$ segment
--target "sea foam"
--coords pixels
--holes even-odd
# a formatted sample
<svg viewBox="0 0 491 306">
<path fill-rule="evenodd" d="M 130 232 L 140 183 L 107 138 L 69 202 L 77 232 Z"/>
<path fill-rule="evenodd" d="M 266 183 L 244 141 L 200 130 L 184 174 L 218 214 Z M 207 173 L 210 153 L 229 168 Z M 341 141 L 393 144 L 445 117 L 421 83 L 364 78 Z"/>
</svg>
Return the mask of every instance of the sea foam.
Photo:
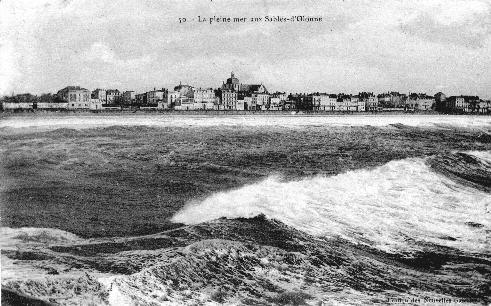
<svg viewBox="0 0 491 306">
<path fill-rule="evenodd" d="M 214 116 L 202 115 L 172 115 L 164 114 L 142 115 L 133 115 L 119 114 L 117 115 L 84 115 L 62 116 L 18 116 L 6 117 L 0 121 L 0 128 L 24 129 L 24 132 L 50 130 L 64 128 L 78 129 L 115 126 L 141 126 L 164 127 L 202 127 L 229 126 L 233 127 L 242 126 L 252 127 L 256 126 L 293 127 L 316 126 L 373 126 L 380 127 L 395 124 L 400 124 L 408 126 L 447 128 L 451 127 L 470 128 L 476 128 L 486 133 L 491 129 L 491 117 L 487 116 L 427 115 L 376 115 L 368 114 L 346 115 L 286 115 L 282 114 L 274 115 L 227 115 L 223 114 Z"/>
<path fill-rule="evenodd" d="M 376 168 L 351 171 L 333 176 L 315 176 L 293 181 L 285 181 L 277 176 L 270 177 L 263 181 L 234 190 L 214 194 L 202 200 L 189 203 L 173 217 L 172 221 L 188 224 L 195 224 L 220 218 L 252 217 L 261 214 L 277 219 L 298 229 L 314 235 L 328 237 L 339 237 L 358 243 L 368 244 L 387 252 L 408 252 L 419 251 L 433 244 L 452 247 L 469 252 L 487 252 L 486 230 L 490 230 L 487 216 L 491 203 L 491 196 L 486 192 L 462 185 L 453 180 L 431 170 L 422 157 L 393 161 Z M 468 226 L 475 223 L 480 226 Z"/>
<path fill-rule="evenodd" d="M 5 250 L 6 249 L 14 248 L 20 244 L 26 245 L 31 244 L 58 244 L 79 242 L 83 240 L 73 233 L 72 233 L 58 229 L 48 228 L 44 228 L 24 227 L 20 228 L 0 227 L 0 248 Z"/>
</svg>

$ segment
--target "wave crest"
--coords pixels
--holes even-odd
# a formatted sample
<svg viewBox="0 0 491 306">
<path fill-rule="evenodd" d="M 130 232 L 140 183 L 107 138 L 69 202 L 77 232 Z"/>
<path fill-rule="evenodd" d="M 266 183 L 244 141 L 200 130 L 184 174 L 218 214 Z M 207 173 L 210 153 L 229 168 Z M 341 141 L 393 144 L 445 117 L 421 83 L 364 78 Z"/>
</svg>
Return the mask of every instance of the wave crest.
<svg viewBox="0 0 491 306">
<path fill-rule="evenodd" d="M 327 237 L 340 237 L 358 243 L 368 244 L 388 252 L 408 252 L 421 250 L 433 244 L 448 246 L 471 252 L 486 252 L 486 230 L 490 229 L 485 215 L 491 202 L 490 195 L 486 192 L 462 185 L 454 180 L 432 170 L 427 164 L 425 159 L 411 158 L 391 162 L 377 168 L 351 171 L 334 176 L 318 176 L 295 181 L 283 181 L 279 176 L 272 176 L 263 181 L 234 190 L 214 194 L 199 202 L 189 203 L 173 217 L 172 221 L 188 224 L 196 224 L 224 217 L 228 218 L 251 217 L 261 214 L 277 219 L 306 233 Z M 482 227 L 473 227 L 468 224 L 480 224 Z"/>
<path fill-rule="evenodd" d="M 47 244 L 55 244 L 71 243 L 83 240 L 73 233 L 72 233 L 58 229 L 48 228 L 38 228 L 28 227 L 18 228 L 2 227 L 0 230 L 1 235 L 0 242 L 0 248 L 4 249 L 10 247 L 14 246 L 20 243 L 25 244 L 34 244 L 38 243 Z"/>
</svg>

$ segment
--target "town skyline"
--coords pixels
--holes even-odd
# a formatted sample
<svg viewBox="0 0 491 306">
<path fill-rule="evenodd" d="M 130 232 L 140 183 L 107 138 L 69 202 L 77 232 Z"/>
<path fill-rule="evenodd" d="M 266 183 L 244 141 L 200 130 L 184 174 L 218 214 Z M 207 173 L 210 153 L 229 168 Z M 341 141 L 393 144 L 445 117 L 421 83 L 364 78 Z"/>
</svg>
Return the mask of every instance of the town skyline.
<svg viewBox="0 0 491 306">
<path fill-rule="evenodd" d="M 35 94 L 54 92 L 67 85 L 74 84 L 89 88 L 113 88 L 143 92 L 156 88 L 171 88 L 181 83 L 203 88 L 218 88 L 224 77 L 232 70 L 245 82 L 265 83 L 271 91 L 304 92 L 408 92 L 445 93 L 449 95 L 477 95 L 487 99 L 491 98 L 491 24 L 491 3 L 482 0 L 422 1 L 333 1 L 326 3 L 319 1 L 241 1 L 231 5 L 222 0 L 201 2 L 155 1 L 137 2 L 44 0 L 33 3 L 26 1 L 3 1 L 0 5 L 0 32 L 3 42 L 0 48 L 0 95 L 29 92 Z M 245 16 L 284 15 L 298 14 L 323 16 L 323 21 L 314 23 L 209 24 L 179 23 L 179 17 L 210 16 L 237 16 L 239 12 Z"/>
<path fill-rule="evenodd" d="M 294 91 L 286 89 L 282 90 L 272 88 L 263 82 L 255 82 L 251 79 L 252 83 L 264 85 L 268 88 L 270 88 L 269 92 L 273 93 L 277 92 L 289 94 L 305 94 L 305 95 L 317 93 L 322 94 L 338 94 L 357 95 L 360 93 L 372 93 L 377 95 L 396 92 L 401 94 L 422 93 L 430 95 L 434 95 L 439 93 L 443 93 L 449 96 L 479 96 L 478 94 L 471 94 L 464 92 L 454 92 L 448 93 L 440 91 L 436 92 L 412 89 L 405 91 L 394 89 L 388 89 L 384 91 L 380 90 L 372 90 L 354 89 L 351 91 L 339 91 L 322 89 L 316 90 L 302 90 Z M 73 84 L 92 91 L 101 89 L 104 90 L 119 90 L 121 93 L 126 92 L 145 93 L 150 91 L 161 90 L 169 90 L 175 87 L 183 85 L 198 89 L 221 89 L 225 80 L 231 74 L 227 75 L 225 72 L 221 83 L 207 86 L 196 86 L 190 82 L 178 81 L 165 86 L 146 86 L 140 89 L 111 86 L 100 86 L 93 88 L 89 86 L 85 86 L 82 84 Z M 5 96 L 6 97 L 21 94 L 31 94 L 35 95 L 52 94 L 56 94 L 59 88 L 49 91 L 33 92 L 35 91 L 17 92 L 13 91 L 9 93 L 4 93 L 0 97 Z M 491 99 L 486 96 L 480 96 L 482 98 L 487 99 Z M 66 84 L 60 87 L 74 86 Z M 238 74 L 233 71 L 231 73 L 237 76 Z"/>
<path fill-rule="evenodd" d="M 200 88 L 180 82 L 177 86 L 166 88 L 155 88 L 147 92 L 121 91 L 116 88 L 99 88 L 92 90 L 79 86 L 66 86 L 55 94 L 51 93 L 38 96 L 27 94 L 13 95 L 0 98 L 2 111 L 71 110 L 94 111 L 136 110 L 157 111 L 259 111 L 358 112 L 402 111 L 406 112 L 423 111 L 434 111 L 446 113 L 460 113 L 487 114 L 491 113 L 491 101 L 482 99 L 478 96 L 465 95 L 453 96 L 448 96 L 441 92 L 431 95 L 420 92 L 411 92 L 407 94 L 393 91 L 384 93 L 360 92 L 354 95 L 350 93 L 334 93 L 322 92 L 298 93 L 271 91 L 262 83 L 243 83 L 232 71 L 230 77 L 223 81 L 221 86 L 217 88 Z"/>
</svg>

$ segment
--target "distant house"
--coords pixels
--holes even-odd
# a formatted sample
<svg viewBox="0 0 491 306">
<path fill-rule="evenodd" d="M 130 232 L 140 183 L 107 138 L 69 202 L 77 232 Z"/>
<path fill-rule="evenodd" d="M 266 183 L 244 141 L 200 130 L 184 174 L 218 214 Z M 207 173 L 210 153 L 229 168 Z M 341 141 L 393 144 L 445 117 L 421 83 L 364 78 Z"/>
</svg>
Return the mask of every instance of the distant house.
<svg viewBox="0 0 491 306">
<path fill-rule="evenodd" d="M 178 99 L 180 96 L 180 92 L 176 91 L 169 91 L 167 97 L 167 108 L 171 109 L 174 108 L 176 104 Z M 163 106 L 159 108 L 163 108 L 161 109 L 165 108 Z"/>
<path fill-rule="evenodd" d="M 350 111 L 356 112 L 365 111 L 364 102 L 360 101 L 360 97 L 357 95 L 351 95 L 351 98 L 349 104 L 349 111 Z"/>
<path fill-rule="evenodd" d="M 358 95 L 354 96 L 354 101 L 352 97 L 352 103 L 354 103 L 355 100 L 357 104 L 356 107 L 356 111 L 359 112 L 365 112 L 366 110 L 366 103 L 364 99 L 359 95 Z"/>
<path fill-rule="evenodd" d="M 198 110 L 210 110 L 214 109 L 214 108 L 217 103 L 217 99 L 215 93 L 215 91 L 211 88 L 202 89 L 200 88 L 196 89 L 195 87 L 194 92 L 194 102 L 193 109 Z"/>
<path fill-rule="evenodd" d="M 257 106 L 253 105 L 253 100 L 251 96 L 246 96 L 248 97 L 244 97 L 243 102 L 244 100 L 244 110 L 248 110 L 255 109 L 255 107 Z"/>
<path fill-rule="evenodd" d="M 463 95 L 459 96 L 451 96 L 446 99 L 446 107 L 447 111 L 455 113 L 466 113 L 477 112 L 479 103 L 480 100 L 478 96 L 466 96 Z"/>
<path fill-rule="evenodd" d="M 284 104 L 284 103 L 287 99 L 288 95 L 284 92 L 276 92 L 272 94 L 270 94 L 269 101 L 269 110 L 274 110 L 278 111 L 279 110 L 283 110 Z"/>
<path fill-rule="evenodd" d="M 238 110 L 245 110 L 245 101 L 243 100 L 238 100 L 236 101 L 236 105 L 235 109 Z"/>
<path fill-rule="evenodd" d="M 122 93 L 123 99 L 124 106 L 125 105 L 131 105 L 135 104 L 136 100 L 136 95 L 134 91 L 126 91 Z"/>
<path fill-rule="evenodd" d="M 407 100 L 407 96 L 398 92 L 388 92 L 386 93 L 380 94 L 377 96 L 380 107 L 385 108 L 404 108 Z"/>
<path fill-rule="evenodd" d="M 359 93 L 360 102 L 365 104 L 365 111 L 369 111 L 372 112 L 377 111 L 379 110 L 379 106 L 377 97 L 371 92 L 363 92 Z"/>
<path fill-rule="evenodd" d="M 434 106 L 435 102 L 435 98 L 424 93 L 410 93 L 406 104 L 406 108 L 411 110 L 415 110 L 424 111 L 431 110 Z"/>
<path fill-rule="evenodd" d="M 146 107 L 158 107 L 160 103 L 162 108 L 166 108 L 163 103 L 167 103 L 168 99 L 168 90 L 163 88 L 161 89 L 157 89 L 153 88 L 155 89 L 147 92 L 146 93 L 146 103 L 143 105 Z"/>
<path fill-rule="evenodd" d="M 272 93 L 271 96 L 273 98 L 277 98 L 281 101 L 286 101 L 288 97 L 288 94 L 285 92 L 274 92 L 276 93 Z"/>
<path fill-rule="evenodd" d="M 68 104 L 67 108 L 70 110 L 79 109 L 89 109 L 91 100 L 91 92 L 88 90 L 79 86 L 67 86 L 57 92 L 57 95 L 60 99 Z"/>
<path fill-rule="evenodd" d="M 143 106 L 147 104 L 147 94 L 145 93 L 141 93 L 139 94 L 135 94 L 135 105 L 139 106 Z"/>
<path fill-rule="evenodd" d="M 278 97 L 270 97 L 270 105 L 269 110 L 276 110 L 274 111 L 282 110 L 282 102 L 280 98 Z"/>
<path fill-rule="evenodd" d="M 117 89 L 108 89 L 106 92 L 106 102 L 105 104 L 111 105 L 120 104 L 120 98 L 122 98 L 121 92 Z"/>
<path fill-rule="evenodd" d="M 294 110 L 298 110 L 297 105 L 295 100 L 290 99 L 290 95 L 289 97 L 285 102 L 284 100 L 283 106 L 283 110 L 291 111 Z"/>
<path fill-rule="evenodd" d="M 264 92 L 255 92 L 251 94 L 251 96 L 253 101 L 253 105 L 256 105 L 256 109 L 254 110 L 267 110 L 269 107 L 269 102 L 270 104 L 269 98 L 270 98 L 269 94 L 268 94 Z"/>
<path fill-rule="evenodd" d="M 337 95 L 333 94 L 328 94 L 324 93 L 319 95 L 319 110 L 324 111 L 335 111 L 336 109 Z"/>
<path fill-rule="evenodd" d="M 321 101 L 320 93 L 316 92 L 316 93 L 309 94 L 307 99 L 309 99 L 309 100 L 312 105 L 312 110 L 317 111 L 321 110 L 320 109 L 320 99 Z"/>
<path fill-rule="evenodd" d="M 339 94 L 337 99 L 336 101 L 336 105 L 335 110 L 338 111 L 344 112 L 345 111 L 350 111 L 351 103 L 351 95 L 347 95 L 347 94 L 342 93 L 340 94 Z"/>
<path fill-rule="evenodd" d="M 91 96 L 92 99 L 96 99 L 100 100 L 102 104 L 107 104 L 107 94 L 105 89 L 99 89 L 99 88 L 92 91 Z"/>
<path fill-rule="evenodd" d="M 297 93 L 293 94 L 289 94 L 288 99 L 285 103 L 286 110 L 287 109 L 292 109 L 304 111 L 308 111 L 313 110 L 313 99 L 312 95 L 310 95 L 303 93 Z"/>
<path fill-rule="evenodd" d="M 89 109 L 92 110 L 99 111 L 103 109 L 103 104 L 101 100 L 97 99 L 91 99 L 90 102 Z"/>
<path fill-rule="evenodd" d="M 391 98 L 389 93 L 384 93 L 377 95 L 378 103 L 381 107 L 388 107 L 390 104 Z"/>
<path fill-rule="evenodd" d="M 178 93 L 178 95 L 173 95 L 176 99 L 174 103 L 174 109 L 179 110 L 193 110 L 194 108 L 194 89 L 192 86 L 188 85 L 184 85 L 180 83 L 180 84 L 174 87 L 174 92 Z"/>
<path fill-rule="evenodd" d="M 478 106 L 478 113 L 487 114 L 491 113 L 491 101 L 489 100 L 480 100 Z"/>
<path fill-rule="evenodd" d="M 227 89 L 222 89 L 221 92 L 221 102 L 220 109 L 228 110 L 232 110 L 235 108 L 238 98 L 238 92 L 233 90 Z M 251 108 L 252 105 L 248 105 L 248 109 L 252 109 Z"/>
</svg>

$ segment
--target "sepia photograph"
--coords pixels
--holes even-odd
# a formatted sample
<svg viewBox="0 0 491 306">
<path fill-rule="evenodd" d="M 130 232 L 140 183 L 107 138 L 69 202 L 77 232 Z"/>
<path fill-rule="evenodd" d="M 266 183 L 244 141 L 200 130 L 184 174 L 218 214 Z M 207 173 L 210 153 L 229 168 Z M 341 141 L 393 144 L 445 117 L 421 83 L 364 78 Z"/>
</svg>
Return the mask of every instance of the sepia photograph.
<svg viewBox="0 0 491 306">
<path fill-rule="evenodd" d="M 88 305 L 94 306 L 221 305 L 491 305 L 491 0 L 9 0 L 0 0 L 0 277 L 2 306 Z"/>
</svg>

